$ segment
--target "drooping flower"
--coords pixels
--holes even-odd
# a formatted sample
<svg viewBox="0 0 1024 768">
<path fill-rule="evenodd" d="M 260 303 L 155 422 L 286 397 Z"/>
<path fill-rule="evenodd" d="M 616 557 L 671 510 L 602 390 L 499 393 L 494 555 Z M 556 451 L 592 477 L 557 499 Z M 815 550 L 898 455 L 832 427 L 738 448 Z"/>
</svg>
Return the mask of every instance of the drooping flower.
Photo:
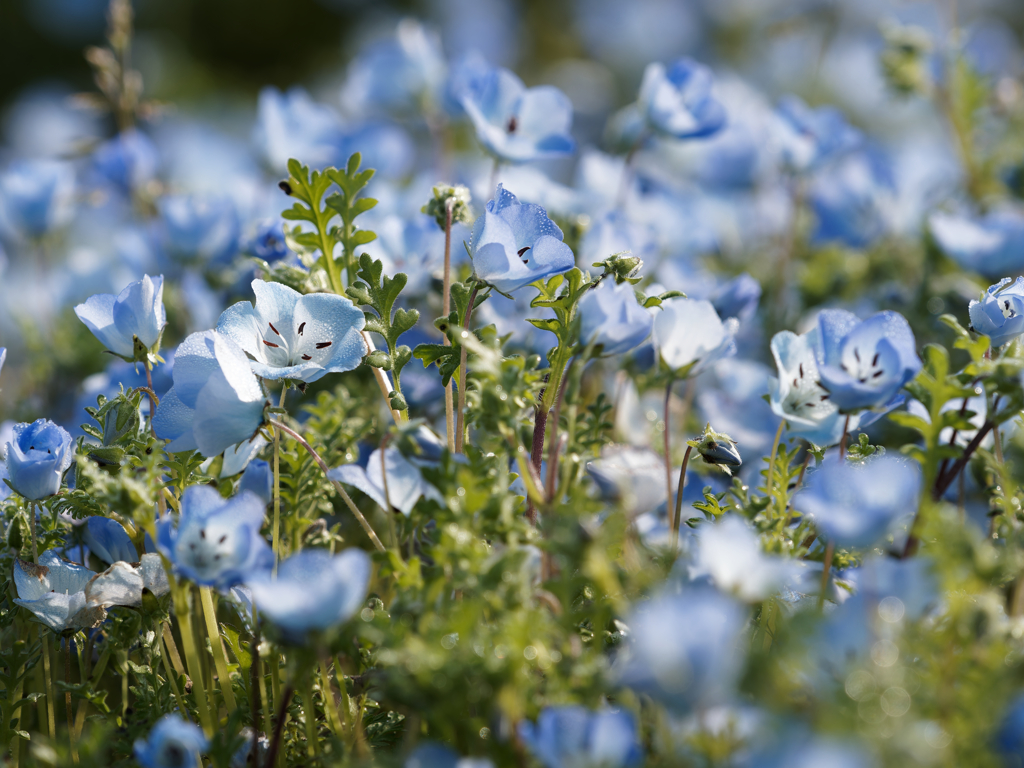
<svg viewBox="0 0 1024 768">
<path fill-rule="evenodd" d="M 578 304 L 578 313 L 581 319 L 581 341 L 601 345 L 603 355 L 615 355 L 634 349 L 650 335 L 653 327 L 653 318 L 650 313 L 641 307 L 631 284 L 627 282 L 619 284 L 607 279 L 601 285 L 585 294 Z"/>
<path fill-rule="evenodd" d="M 14 425 L 14 440 L 7 444 L 6 464 L 10 485 L 23 497 L 30 500 L 39 500 L 56 494 L 60 489 L 63 476 L 73 460 L 72 441 L 70 434 L 61 427 L 46 419 L 40 419 L 34 422 Z"/>
<path fill-rule="evenodd" d="M 238 492 L 249 491 L 261 498 L 265 504 L 271 501 L 273 489 L 273 475 L 269 462 L 258 459 L 254 459 L 248 463 L 239 481 Z"/>
<path fill-rule="evenodd" d="M 345 135 L 339 115 L 328 106 L 315 102 L 305 90 L 296 86 L 283 93 L 270 85 L 261 90 L 258 98 L 257 117 L 253 138 L 255 144 L 269 168 L 276 173 L 286 173 L 288 160 L 294 158 L 304 165 L 319 168 L 338 164 L 344 160 Z"/>
<path fill-rule="evenodd" d="M 99 559 L 109 564 L 121 561 L 128 563 L 134 563 L 139 561 L 138 553 L 124 527 L 113 519 L 97 516 L 87 518 L 82 535 L 82 541 Z"/>
<path fill-rule="evenodd" d="M 704 431 L 697 439 L 688 441 L 688 445 L 695 448 L 704 462 L 721 468 L 728 474 L 732 474 L 732 469 L 741 466 L 742 460 L 735 443 L 728 435 L 714 431 L 708 423 Z"/>
<path fill-rule="evenodd" d="M 17 160 L 0 176 L 0 229 L 5 228 L 18 237 L 31 239 L 40 237 L 68 223 L 73 214 L 73 198 L 75 187 L 74 174 L 70 166 L 65 163 L 47 159 Z"/>
<path fill-rule="evenodd" d="M 357 367 L 368 350 L 360 332 L 365 324 L 364 314 L 347 298 L 333 294 L 317 293 L 304 295 L 280 283 L 256 279 L 251 284 L 256 297 L 255 305 L 242 301 L 225 310 L 218 323 L 217 332 L 233 340 L 250 358 L 251 368 L 256 375 L 266 379 L 293 379 L 310 383 L 331 372 L 349 371 Z"/>
<path fill-rule="evenodd" d="M 136 740 L 134 744 L 134 756 L 144 768 L 195 768 L 201 761 L 200 755 L 208 748 L 208 741 L 200 727 L 183 719 L 177 714 L 170 713 L 163 716 L 153 727 L 146 740 Z"/>
<path fill-rule="evenodd" d="M 689 299 L 680 297 L 664 301 L 654 320 L 653 340 L 662 360 L 668 368 L 680 374 L 685 373 L 692 375 L 706 369 L 718 360 L 734 355 L 736 351 L 734 336 L 739 326 L 738 321 L 733 317 L 723 323 L 710 301 Z"/>
<path fill-rule="evenodd" d="M 939 212 L 933 214 L 928 221 L 930 231 L 941 249 L 965 269 L 974 271 L 994 280 L 1005 274 L 1024 272 L 1024 214 L 1014 208 L 1001 208 L 979 217 Z"/>
<path fill-rule="evenodd" d="M 371 498 L 386 510 L 392 506 L 408 517 L 420 497 L 434 498 L 443 504 L 443 498 L 438 490 L 424 480 L 418 467 L 407 459 L 395 448 L 385 448 L 383 469 L 380 449 L 373 451 L 370 455 L 365 469 L 355 464 L 343 465 L 330 470 L 328 477 L 342 483 L 354 486 Z"/>
<path fill-rule="evenodd" d="M 276 579 L 267 570 L 252 576 L 246 581 L 260 612 L 289 635 L 298 638 L 311 630 L 324 630 L 341 624 L 354 614 L 366 598 L 370 574 L 370 558 L 363 550 L 351 548 L 335 556 L 322 549 L 305 549 L 280 563 Z"/>
<path fill-rule="evenodd" d="M 568 270 L 574 266 L 574 257 L 570 248 L 562 241 L 563 233 L 540 206 L 520 203 L 516 197 L 499 183 L 494 199 L 487 203 L 485 212 L 474 224 L 470 248 L 476 276 L 504 293 L 510 293 L 530 283 Z"/>
<path fill-rule="evenodd" d="M 648 65 L 644 73 L 638 99 L 638 107 L 648 126 L 656 132 L 680 139 L 690 139 L 710 136 L 719 131 L 726 123 L 726 113 L 724 107 L 713 95 L 714 76 L 709 68 L 689 58 L 681 58 L 668 67 L 656 62 Z"/>
<path fill-rule="evenodd" d="M 618 710 L 592 711 L 580 706 L 555 706 L 542 709 L 535 724 L 526 719 L 519 722 L 518 733 L 527 748 L 546 768 L 625 768 L 639 762 L 642 756 L 635 722 L 631 714 Z"/>
<path fill-rule="evenodd" d="M 845 310 L 824 310 L 817 316 L 822 358 L 819 363 L 820 384 L 829 392 L 831 401 L 844 413 L 873 408 L 884 408 L 896 398 L 900 389 L 917 375 L 922 365 L 916 351 L 913 332 L 903 315 L 890 311 L 880 312 L 863 321 Z"/>
<path fill-rule="evenodd" d="M 166 248 L 172 256 L 188 261 L 197 261 L 202 263 L 219 262 L 233 257 L 238 248 L 239 232 L 238 214 L 230 198 L 197 196 L 169 195 L 160 199 L 158 206 Z"/>
<path fill-rule="evenodd" d="M 734 600 L 708 588 L 688 590 L 680 594 L 659 596 L 640 606 L 625 622 L 630 628 L 627 651 L 620 660 L 616 677 L 620 684 L 637 692 L 646 694 L 679 712 L 719 703 L 729 697 L 742 667 L 741 637 L 746 621 L 745 611 Z"/>
<path fill-rule="evenodd" d="M 157 521 L 157 549 L 174 564 L 175 571 L 198 584 L 226 589 L 272 567 L 274 555 L 259 532 L 264 520 L 265 504 L 257 495 L 245 491 L 229 499 L 223 499 L 214 488 L 207 486 L 189 486 L 181 498 L 181 511 L 177 522 L 170 513 Z"/>
<path fill-rule="evenodd" d="M 188 336 L 177 349 L 172 377 L 175 384 L 162 398 L 152 423 L 158 436 L 172 441 L 166 448 L 171 452 L 198 450 L 205 456 L 215 456 L 229 447 L 252 438 L 263 421 L 264 395 L 243 350 L 228 337 L 213 331 L 205 331 Z"/>
<path fill-rule="evenodd" d="M 1020 337 L 1024 332 L 1024 277 L 1018 277 L 1015 282 L 1008 276 L 996 284 L 989 287 L 981 301 L 971 300 L 969 307 L 972 331 L 990 337 L 992 348 L 999 347 Z"/>
<path fill-rule="evenodd" d="M 827 461 L 822 467 L 809 473 L 805 486 L 794 496 L 793 508 L 809 516 L 826 539 L 844 547 L 867 547 L 876 543 L 897 519 L 916 513 L 922 473 L 917 465 L 905 459 L 889 456 L 880 456 L 857 465 L 847 462 Z"/>
<path fill-rule="evenodd" d="M 501 160 L 516 163 L 566 156 L 575 150 L 575 142 L 571 135 L 572 105 L 568 98 L 554 86 L 543 86 L 527 89 L 517 75 L 506 69 L 500 68 L 483 73 L 467 81 L 458 94 L 459 102 L 474 124 L 478 139 L 485 149 Z"/>
<path fill-rule="evenodd" d="M 117 296 L 110 294 L 97 294 L 90 297 L 86 302 L 75 307 L 76 314 L 95 336 L 113 353 L 127 361 L 153 361 L 158 354 L 161 337 L 166 323 L 166 315 L 163 303 L 163 275 L 155 279 L 146 274 L 142 280 L 131 283 Z"/>
<path fill-rule="evenodd" d="M 862 134 L 848 124 L 842 113 L 834 107 L 828 106 L 812 108 L 797 96 L 788 96 L 781 100 L 777 113 L 779 120 L 778 124 L 784 162 L 793 170 L 800 172 L 811 171 L 859 146 L 863 140 Z"/>
</svg>

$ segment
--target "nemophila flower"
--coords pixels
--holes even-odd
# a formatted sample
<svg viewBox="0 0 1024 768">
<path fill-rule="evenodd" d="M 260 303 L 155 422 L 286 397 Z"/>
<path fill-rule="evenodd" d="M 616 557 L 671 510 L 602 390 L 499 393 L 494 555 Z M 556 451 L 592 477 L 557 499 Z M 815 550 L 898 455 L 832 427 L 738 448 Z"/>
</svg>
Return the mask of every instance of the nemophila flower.
<svg viewBox="0 0 1024 768">
<path fill-rule="evenodd" d="M 14 426 L 13 440 L 7 444 L 6 465 L 10 485 L 23 497 L 30 500 L 39 500 L 59 493 L 63 476 L 73 460 L 72 440 L 70 434 L 60 426 L 46 419 L 40 419 L 31 423 L 22 423 Z"/>
<path fill-rule="evenodd" d="M 145 740 L 136 740 L 134 744 L 134 756 L 143 768 L 194 768 L 201 763 L 201 755 L 208 747 L 208 741 L 199 726 L 186 721 L 179 715 L 171 713 L 163 716 L 154 726 Z"/>
<path fill-rule="evenodd" d="M 930 558 L 923 556 L 900 560 L 884 555 L 867 557 L 858 569 L 845 572 L 844 578 L 853 582 L 857 594 L 867 598 L 868 603 L 877 606 L 877 614 L 888 623 L 896 623 L 905 618 L 914 622 L 940 601 L 939 584 L 935 573 L 936 565 Z"/>
<path fill-rule="evenodd" d="M 407 459 L 396 448 L 385 448 L 383 468 L 380 449 L 373 451 L 370 455 L 365 469 L 355 464 L 343 465 L 330 470 L 327 477 L 358 488 L 387 511 L 389 504 L 408 517 L 420 497 L 432 498 L 443 504 L 443 498 L 438 490 L 424 480 L 419 468 Z"/>
<path fill-rule="evenodd" d="M 664 472 L 664 459 L 649 448 L 643 448 L 626 445 L 606 445 L 601 448 L 601 457 L 587 463 L 586 469 L 603 499 L 620 503 L 630 516 L 649 511 L 665 500 L 666 494 Z M 673 474 L 672 482 L 677 483 L 677 475 Z"/>
<path fill-rule="evenodd" d="M 504 293 L 510 293 L 533 282 L 571 269 L 574 265 L 574 257 L 570 248 L 562 241 L 563 233 L 540 206 L 520 203 L 516 197 L 499 184 L 494 198 L 487 203 L 484 214 L 475 221 L 471 237 L 470 250 L 476 276 Z"/>
<path fill-rule="evenodd" d="M 688 569 L 690 579 L 708 577 L 720 591 L 736 594 L 739 599 L 749 602 L 764 600 L 785 584 L 794 569 L 791 562 L 778 557 L 765 554 L 762 550 L 759 536 L 747 523 L 737 516 L 730 515 L 715 522 L 699 526 L 695 533 L 695 545 Z"/>
<path fill-rule="evenodd" d="M 892 228 L 892 219 L 895 208 L 895 184 L 888 161 L 877 152 L 854 152 L 837 160 L 816 175 L 808 191 L 809 202 L 815 216 L 815 226 L 812 236 L 814 243 L 840 242 L 853 248 L 866 248 Z"/>
<path fill-rule="evenodd" d="M 863 321 L 846 310 L 823 310 L 818 317 L 821 351 L 819 370 L 821 385 L 828 391 L 831 401 L 844 413 L 873 408 L 883 408 L 896 398 L 901 388 L 915 377 L 921 368 L 913 333 L 905 318 L 898 313 L 890 311 L 880 312 Z"/>
<path fill-rule="evenodd" d="M 1015 697 L 1009 704 L 1000 721 L 999 727 L 994 736 L 994 746 L 1003 759 L 1006 766 L 1017 766 L 1024 765 L 1024 694 Z"/>
<path fill-rule="evenodd" d="M 266 571 L 251 576 L 247 582 L 260 613 L 268 618 L 288 635 L 297 638 L 312 630 L 325 630 L 347 621 L 363 603 L 366 598 L 370 574 L 370 557 L 362 550 L 351 548 L 335 556 L 322 549 L 305 549 L 287 559 L 280 564 L 276 578 Z"/>
<path fill-rule="evenodd" d="M 40 556 L 37 564 L 16 559 L 14 569 L 14 579 L 18 597 L 14 602 L 28 609 L 44 624 L 57 633 L 70 628 L 92 627 L 104 618 L 102 609 L 87 607 L 84 589 L 87 584 L 97 574 L 91 570 L 63 559 L 53 550 L 48 550 Z"/>
<path fill-rule="evenodd" d="M 260 459 L 253 459 L 246 467 L 239 481 L 238 492 L 248 491 L 253 493 L 263 500 L 265 505 L 271 501 L 273 489 L 273 475 L 272 470 L 268 462 Z"/>
<path fill-rule="evenodd" d="M 74 174 L 70 166 L 65 163 L 52 160 L 34 159 L 15 161 L 0 177 L 0 227 L 6 228 L 14 236 L 31 239 L 40 237 L 68 223 L 73 214 L 73 198 L 75 190 Z"/>
<path fill-rule="evenodd" d="M 404 761 L 403 768 L 494 768 L 493 762 L 487 758 L 471 757 L 462 757 L 449 747 L 439 744 L 421 742 Z"/>
<path fill-rule="evenodd" d="M 638 107 L 649 128 L 655 131 L 678 139 L 699 138 L 710 136 L 719 131 L 726 123 L 726 113 L 724 107 L 713 95 L 714 77 L 709 68 L 689 58 L 681 58 L 666 68 L 662 63 L 650 63 L 645 70 L 638 98 Z"/>
<path fill-rule="evenodd" d="M 368 349 L 360 332 L 365 324 L 364 314 L 347 298 L 333 294 L 317 293 L 303 295 L 283 284 L 256 279 L 251 284 L 256 297 L 255 305 L 242 301 L 226 309 L 218 321 L 217 331 L 232 340 L 250 357 L 253 372 L 265 379 L 291 379 L 312 383 L 328 373 L 352 370 L 360 364 Z"/>
<path fill-rule="evenodd" d="M 578 313 L 581 319 L 581 339 L 584 343 L 601 345 L 602 353 L 606 355 L 615 355 L 634 349 L 650 335 L 653 327 L 653 316 L 638 303 L 632 284 L 627 283 L 617 284 L 612 280 L 605 280 L 601 285 L 585 294 L 578 304 Z"/>
<path fill-rule="evenodd" d="M 160 552 L 174 564 L 175 571 L 198 584 L 214 586 L 223 590 L 272 567 L 274 555 L 260 533 L 264 518 L 266 504 L 254 493 L 244 492 L 225 500 L 213 487 L 196 485 L 186 488 L 181 500 L 181 511 L 176 522 L 170 512 L 156 522 L 156 545 Z"/>
<path fill-rule="evenodd" d="M 731 475 L 734 468 L 738 468 L 742 463 L 742 459 L 734 441 L 728 435 L 714 431 L 708 422 L 703 432 L 697 439 L 688 441 L 688 445 L 697 449 L 698 453 L 705 463 L 717 466 Z"/>
<path fill-rule="evenodd" d="M 779 119 L 779 137 L 781 141 L 783 160 L 792 169 L 799 172 L 810 171 L 855 148 L 863 142 L 863 136 L 859 131 L 849 125 L 840 111 L 834 107 L 828 106 L 812 108 L 795 95 L 781 99 L 777 112 Z"/>
<path fill-rule="evenodd" d="M 745 272 L 716 288 L 709 298 L 719 317 L 724 320 L 735 318 L 743 323 L 752 318 L 757 309 L 762 292 L 761 284 L 749 274 Z"/>
<path fill-rule="evenodd" d="M 830 768 L 874 768 L 877 764 L 862 746 L 853 741 L 826 737 L 815 736 L 810 738 L 790 739 L 775 747 L 764 750 L 756 750 L 739 764 L 744 768 L 816 768 L 826 766 Z"/>
<path fill-rule="evenodd" d="M 882 456 L 857 464 L 832 460 L 808 474 L 804 488 L 793 499 L 793 508 L 812 518 L 823 537 L 839 546 L 859 548 L 868 547 L 878 542 L 897 519 L 915 515 L 917 510 L 921 476 L 918 465 L 908 460 L 891 456 Z"/>
<path fill-rule="evenodd" d="M 528 750 L 547 768 L 623 768 L 640 762 L 642 754 L 634 718 L 626 712 L 616 710 L 592 711 L 580 706 L 555 706 L 542 709 L 535 724 L 526 719 L 519 722 L 518 734 Z"/>
<path fill-rule="evenodd" d="M 155 177 L 159 166 L 159 157 L 156 147 L 147 135 L 137 129 L 129 128 L 101 145 L 93 152 L 92 163 L 96 174 L 105 181 L 127 192 L 140 188 Z"/>
<path fill-rule="evenodd" d="M 734 336 L 740 324 L 733 317 L 723 323 L 710 301 L 679 298 L 666 300 L 656 312 L 653 331 L 654 344 L 662 360 L 668 368 L 680 375 L 693 375 L 706 369 L 719 360 L 734 355 L 736 351 Z"/>
<path fill-rule="evenodd" d="M 469 79 L 458 95 L 460 103 L 475 127 L 478 139 L 485 149 L 499 159 L 508 162 L 524 162 L 566 156 L 575 150 L 575 142 L 571 135 L 572 105 L 564 93 L 552 86 L 540 86 L 527 89 L 517 75 L 506 69 L 498 68 Z"/>
<path fill-rule="evenodd" d="M 768 388 L 771 370 L 761 363 L 730 357 L 714 366 L 715 386 L 706 385 L 698 388 L 696 400 L 704 421 L 715 424 L 734 438 L 736 443 L 743 446 L 744 451 L 756 455 L 763 455 L 769 452 L 779 424 L 779 418 L 763 397 Z"/>
<path fill-rule="evenodd" d="M 143 591 L 147 590 L 157 597 L 167 594 L 170 588 L 166 572 L 160 555 L 148 553 L 143 555 L 138 563 L 119 561 L 113 563 L 104 571 L 91 578 L 84 587 L 85 603 L 88 609 L 105 609 L 114 606 L 125 606 L 134 607 L 142 605 Z"/>
<path fill-rule="evenodd" d="M 250 254 L 269 263 L 273 263 L 286 257 L 289 253 L 282 222 L 278 219 L 266 219 L 259 222 L 254 235 L 248 242 L 247 249 Z"/>
<path fill-rule="evenodd" d="M 271 170 L 278 173 L 286 173 L 288 160 L 294 158 L 313 168 L 321 168 L 342 162 L 345 137 L 340 117 L 328 106 L 318 103 L 301 87 L 294 87 L 283 93 L 276 88 L 268 86 L 261 90 L 258 98 L 257 119 L 253 134 L 254 144 Z"/>
<path fill-rule="evenodd" d="M 789 331 L 778 332 L 772 339 L 770 347 L 778 369 L 778 378 L 769 378 L 769 391 L 771 411 L 788 422 L 791 431 L 815 445 L 828 446 L 838 443 L 843 432 L 845 421 L 836 404 L 831 401 L 828 391 L 821 386 L 818 369 L 820 355 L 819 330 L 815 329 L 799 336 Z M 859 425 L 859 415 L 852 415 L 849 426 L 854 431 Z"/>
<path fill-rule="evenodd" d="M 247 726 L 241 730 L 240 734 L 244 743 L 235 751 L 228 768 L 247 768 L 252 765 L 252 744 L 254 733 L 252 728 Z M 268 737 L 260 733 L 257 737 L 256 749 L 257 759 L 257 765 L 264 765 L 270 744 Z"/>
<path fill-rule="evenodd" d="M 1007 276 L 996 284 L 989 287 L 981 301 L 971 300 L 969 307 L 971 329 L 976 333 L 990 337 L 992 348 L 999 347 L 1020 337 L 1024 332 L 1024 277 L 1018 277 L 1015 282 Z"/>
<path fill-rule="evenodd" d="M 708 588 L 686 590 L 679 594 L 659 596 L 642 605 L 625 621 L 629 628 L 628 645 L 617 663 L 616 678 L 622 686 L 647 695 L 679 712 L 719 703 L 730 696 L 743 665 L 741 642 L 746 620 L 746 611 L 734 600 Z"/>
<path fill-rule="evenodd" d="M 238 248 L 239 230 L 238 216 L 234 204 L 228 197 L 169 195 L 159 199 L 158 206 L 165 245 L 171 255 L 184 260 L 194 260 L 204 263 L 225 261 L 236 254 Z"/>
<path fill-rule="evenodd" d="M 123 526 L 115 520 L 98 516 L 94 516 L 87 519 L 83 528 L 82 541 L 96 557 L 109 564 L 121 561 L 128 563 L 134 563 L 139 561 L 138 553 L 135 547 Z"/>
<path fill-rule="evenodd" d="M 158 436 L 171 441 L 166 450 L 172 452 L 198 450 L 205 456 L 215 456 L 229 447 L 252 438 L 262 423 L 265 396 L 243 350 L 228 337 L 212 330 L 189 335 L 177 348 L 172 376 L 175 385 L 162 397 L 153 420 L 153 426 Z"/>
<path fill-rule="evenodd" d="M 131 283 L 116 297 L 111 294 L 98 294 L 90 297 L 86 302 L 75 307 L 75 313 L 109 351 L 127 361 L 152 361 L 158 355 L 161 336 L 166 323 L 166 315 L 163 303 L 163 275 L 153 279 L 147 274 L 142 280 Z"/>
<path fill-rule="evenodd" d="M 964 268 L 994 279 L 1006 274 L 1024 271 L 1024 214 L 1014 208 L 1003 208 L 978 217 L 938 212 L 931 215 L 928 221 L 930 232 L 942 250 Z"/>
</svg>

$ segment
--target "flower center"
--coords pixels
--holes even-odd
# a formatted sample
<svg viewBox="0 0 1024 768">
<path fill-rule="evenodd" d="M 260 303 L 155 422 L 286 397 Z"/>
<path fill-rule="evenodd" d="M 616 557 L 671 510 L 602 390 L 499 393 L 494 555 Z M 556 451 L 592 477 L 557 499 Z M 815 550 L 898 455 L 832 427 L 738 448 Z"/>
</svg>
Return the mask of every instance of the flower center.
<svg viewBox="0 0 1024 768">
<path fill-rule="evenodd" d="M 853 347 L 851 352 L 844 351 L 840 367 L 849 374 L 857 379 L 859 383 L 880 386 L 887 383 L 886 364 L 882 351 L 877 349 L 862 354 L 858 347 Z"/>
<path fill-rule="evenodd" d="M 829 394 L 820 384 L 816 368 L 809 364 L 799 363 L 797 370 L 797 375 L 792 380 L 792 387 L 783 402 L 783 410 L 798 417 L 815 421 L 823 420 L 835 411 L 835 407 L 829 400 Z"/>
</svg>

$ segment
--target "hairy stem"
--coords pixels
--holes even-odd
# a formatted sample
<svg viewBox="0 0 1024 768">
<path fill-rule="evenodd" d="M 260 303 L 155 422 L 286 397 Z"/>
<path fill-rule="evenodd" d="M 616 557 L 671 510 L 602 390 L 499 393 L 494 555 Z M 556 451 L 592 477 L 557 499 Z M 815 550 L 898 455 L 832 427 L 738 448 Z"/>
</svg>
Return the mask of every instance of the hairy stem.
<svg viewBox="0 0 1024 768">
<path fill-rule="evenodd" d="M 201 725 L 208 738 L 213 736 L 213 724 L 206 693 L 202 672 L 202 666 L 196 648 L 187 596 L 188 592 L 188 587 L 180 584 L 174 592 L 174 609 L 177 616 L 190 677 L 192 681 L 192 690 L 196 700 Z"/>
<path fill-rule="evenodd" d="M 664 430 L 663 434 L 664 462 L 666 486 L 666 513 L 672 507 L 673 497 L 671 483 L 672 470 L 670 436 L 670 402 L 674 378 L 670 377 L 666 386 L 664 401 Z"/>
<path fill-rule="evenodd" d="M 682 462 L 679 476 L 678 487 L 676 495 L 674 514 L 671 525 L 673 546 L 673 550 L 677 549 L 681 522 L 681 512 L 685 482 L 685 477 L 689 459 L 692 451 L 692 446 L 688 445 Z"/>
<path fill-rule="evenodd" d="M 451 233 L 453 210 L 455 199 L 450 196 L 446 201 L 445 237 L 442 306 L 442 317 L 448 318 L 450 311 L 451 272 Z M 446 439 L 449 452 L 455 452 L 455 433 L 453 392 L 451 379 L 445 386 Z M 443 340 L 444 346 L 450 346 L 450 341 L 446 334 Z"/>
<path fill-rule="evenodd" d="M 229 717 L 234 712 L 237 706 L 228 669 L 228 663 L 224 646 L 220 635 L 210 587 L 199 587 L 202 605 L 208 634 L 215 663 L 221 691 Z"/>
<path fill-rule="evenodd" d="M 466 391 L 468 379 L 468 370 L 467 349 L 464 343 L 461 347 L 460 360 L 460 373 L 458 399 L 457 422 L 455 450 L 458 454 L 463 452 L 465 433 L 465 413 Z M 463 338 L 467 338 L 470 331 L 470 323 L 479 286 L 476 284 L 470 295 L 463 331 Z"/>
</svg>

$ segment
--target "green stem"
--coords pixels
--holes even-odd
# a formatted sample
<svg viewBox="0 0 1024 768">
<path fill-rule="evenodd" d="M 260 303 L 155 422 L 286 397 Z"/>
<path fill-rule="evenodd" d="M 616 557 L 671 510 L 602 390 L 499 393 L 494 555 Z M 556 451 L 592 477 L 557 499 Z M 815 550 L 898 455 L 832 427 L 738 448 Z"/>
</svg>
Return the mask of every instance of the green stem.
<svg viewBox="0 0 1024 768">
<path fill-rule="evenodd" d="M 672 522 L 673 550 L 677 549 L 678 543 L 679 533 L 681 525 L 681 511 L 685 482 L 685 477 L 689 459 L 692 451 L 692 446 L 688 445 L 681 466 L 675 503 L 674 516 Z"/>
<path fill-rule="evenodd" d="M 70 689 L 71 681 L 71 654 L 70 647 L 71 637 L 64 638 L 65 658 L 65 682 L 69 687 L 65 694 L 66 715 L 70 747 L 73 763 L 77 765 L 79 762 L 79 757 L 75 735 L 73 707 L 72 706 L 72 698 Z"/>
<path fill-rule="evenodd" d="M 182 697 L 177 678 L 178 676 L 176 671 L 173 667 L 170 657 L 170 652 L 167 643 L 167 631 L 162 634 L 161 641 L 163 645 L 163 652 L 161 655 L 165 673 L 170 684 L 181 715 L 187 720 L 191 722 L 191 717 Z M 168 626 L 164 624 L 165 630 Z"/>
<path fill-rule="evenodd" d="M 213 601 L 210 587 L 199 587 L 205 620 L 221 690 L 229 717 L 237 707 L 235 699 L 224 646 L 220 636 L 216 615 L 216 611 Z"/>
<path fill-rule="evenodd" d="M 343 729 L 337 706 L 331 686 L 329 670 L 329 664 L 322 659 L 319 664 L 319 671 L 321 688 L 325 711 L 327 715 L 327 721 L 333 733 L 337 738 L 341 738 Z"/>
<path fill-rule="evenodd" d="M 780 424 L 775 435 L 770 458 L 768 473 L 766 481 L 766 493 L 770 501 L 773 497 L 773 492 L 774 470 L 775 465 L 782 434 L 785 424 L 785 420 L 780 420 Z"/>
<path fill-rule="evenodd" d="M 51 642 L 49 633 L 40 628 L 40 636 L 43 646 L 43 665 L 47 720 L 49 737 L 56 738 L 55 721 L 55 685 L 52 674 L 51 665 Z"/>
<path fill-rule="evenodd" d="M 304 685 L 303 694 L 304 726 L 307 744 L 307 755 L 312 758 L 320 753 L 320 746 L 316 731 L 316 710 L 313 698 L 313 676 L 311 672 L 303 676 Z"/>
<path fill-rule="evenodd" d="M 196 700 L 201 725 L 208 738 L 212 737 L 214 729 L 202 674 L 202 666 L 196 648 L 188 602 L 188 587 L 184 585 L 178 585 L 174 592 L 174 605 L 175 613 L 178 619 L 189 674 L 193 684 L 192 690 Z"/>
<path fill-rule="evenodd" d="M 819 596 L 818 606 L 819 610 L 823 610 L 825 599 L 834 552 L 834 542 L 829 541 L 826 546 L 823 563 L 823 572 L 821 582 L 821 590 Z"/>
<path fill-rule="evenodd" d="M 449 197 L 446 204 L 445 240 L 443 282 L 442 307 L 442 315 L 446 323 L 450 312 L 451 270 L 451 233 L 453 209 L 455 201 L 454 197 Z M 455 449 L 455 434 L 454 405 L 452 383 L 450 379 L 445 387 L 446 437 L 449 452 L 454 453 Z M 446 333 L 443 340 L 445 346 L 450 346 L 450 341 Z"/>
<path fill-rule="evenodd" d="M 664 462 L 666 486 L 666 515 L 671 507 L 673 500 L 671 485 L 672 466 L 671 459 L 670 418 L 670 402 L 674 378 L 670 377 L 666 386 L 664 401 L 664 430 L 663 434 L 664 450 Z"/>
<path fill-rule="evenodd" d="M 276 576 L 278 566 L 280 559 L 280 511 L 281 507 L 280 492 L 280 431 L 275 427 L 273 431 L 273 513 L 272 536 L 272 548 L 274 556 L 274 575 Z"/>
</svg>

